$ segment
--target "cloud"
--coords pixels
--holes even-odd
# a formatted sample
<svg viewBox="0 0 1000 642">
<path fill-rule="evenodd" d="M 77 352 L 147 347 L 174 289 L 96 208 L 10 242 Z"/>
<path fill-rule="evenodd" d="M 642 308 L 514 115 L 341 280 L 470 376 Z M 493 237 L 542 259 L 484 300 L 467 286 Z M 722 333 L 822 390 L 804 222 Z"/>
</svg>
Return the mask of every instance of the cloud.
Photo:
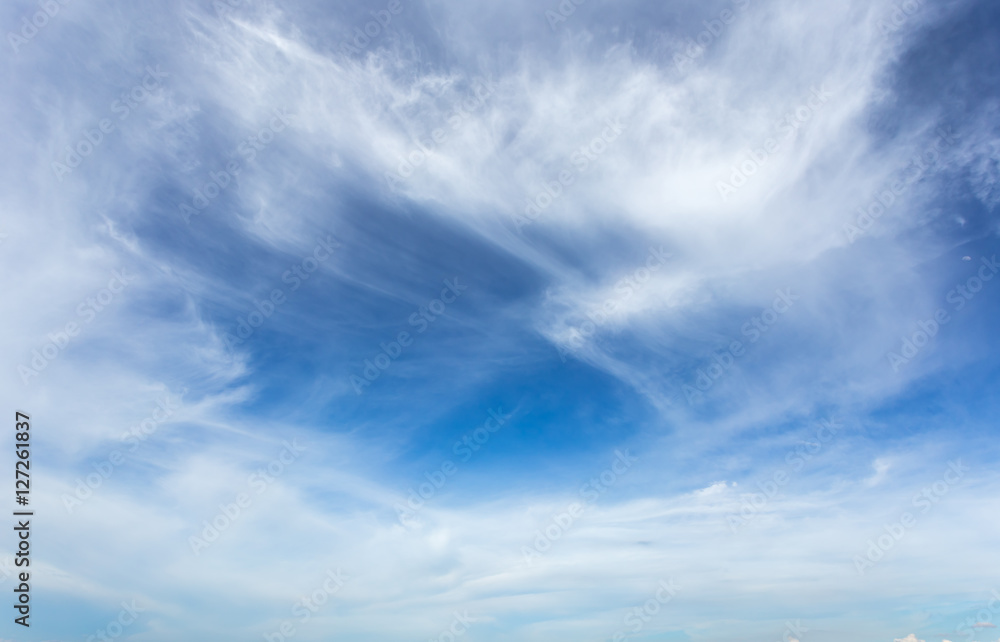
<svg viewBox="0 0 1000 642">
<path fill-rule="evenodd" d="M 148 639 L 253 639 L 277 627 L 332 567 L 352 578 L 312 623 L 317 640 L 332 630 L 375 640 L 437 634 L 465 607 L 484 623 L 480 639 L 572 640 L 619 627 L 625 610 L 648 599 L 661 572 L 683 578 L 685 611 L 650 622 L 646 632 L 736 640 L 769 635 L 768 603 L 822 619 L 835 609 L 867 621 L 920 590 L 928 604 L 988 582 L 989 538 L 950 527 L 999 511 L 1000 479 L 980 464 L 975 488 L 956 489 L 861 582 L 849 562 L 887 522 L 886 512 L 934 480 L 951 451 L 994 459 L 990 434 L 989 379 L 974 368 L 996 360 L 995 332 L 956 317 L 906 369 L 894 374 L 883 357 L 930 316 L 972 266 L 951 256 L 992 254 L 997 148 L 981 133 L 995 114 L 982 65 L 937 45 L 923 49 L 927 31 L 950 33 L 966 2 L 930 7 L 888 37 L 878 26 L 896 3 L 854 0 L 807 8 L 780 2 L 756 2 L 681 71 L 673 62 L 718 12 L 698 3 L 621 3 L 612 19 L 591 2 L 555 33 L 537 2 L 412 3 L 359 55 L 340 47 L 388 3 L 263 5 L 245 3 L 223 16 L 189 2 L 134 8 L 99 2 L 67 8 L 15 61 L 4 58 L 12 99 L 2 101 L 8 140 L 0 268 L 10 307 L 0 345 L 10 367 L 0 401 L 43 414 L 40 502 L 58 545 L 46 546 L 39 586 L 66 608 L 112 617 L 126 597 L 150 606 Z M 172 74 L 60 183 L 51 167 L 133 88 L 148 63 Z M 521 553 L 598 479 L 623 447 L 640 458 L 530 567 Z M 954 126 L 960 142 L 945 148 L 855 243 L 843 230 L 934 145 L 938 125 Z M 27 387 L 15 373 L 71 321 L 84 329 Z M 187 544 L 246 491 L 254 502 L 197 558 Z M 126 435 L 153 413 L 164 396 L 184 392 L 183 407 L 134 450 Z M 77 310 L 125 266 L 138 278 L 89 322 Z M 414 528 L 400 525 L 396 508 L 440 475 L 446 460 L 458 471 L 425 500 Z M 308 450 L 258 496 L 254 482 L 292 438 Z M 458 461 L 493 407 L 517 416 L 467 461 Z M 117 450 L 127 459 L 71 514 L 64 506 Z M 907 82 L 923 82 L 940 65 L 955 82 L 929 88 L 949 100 L 917 100 Z M 469 284 L 460 300 L 433 314 L 444 278 Z M 343 245 L 313 271 L 301 271 L 327 233 Z M 187 224 L 178 209 L 206 190 L 218 195 Z M 968 369 L 966 398 L 936 393 Z M 848 417 L 832 439 L 815 424 L 834 413 Z M 378 377 L 359 397 L 348 381 L 369 369 Z M 753 524 L 734 536 L 725 520 L 754 514 Z M 288 110 L 288 127 L 270 130 L 275 110 Z M 988 30 L 962 40 L 995 41 Z M 400 331 L 414 341 L 397 354 Z"/>
<path fill-rule="evenodd" d="M 892 465 L 891 462 L 881 458 L 874 460 L 872 465 L 875 471 L 874 475 L 865 480 L 865 484 L 870 487 L 876 486 L 884 481 Z"/>
</svg>

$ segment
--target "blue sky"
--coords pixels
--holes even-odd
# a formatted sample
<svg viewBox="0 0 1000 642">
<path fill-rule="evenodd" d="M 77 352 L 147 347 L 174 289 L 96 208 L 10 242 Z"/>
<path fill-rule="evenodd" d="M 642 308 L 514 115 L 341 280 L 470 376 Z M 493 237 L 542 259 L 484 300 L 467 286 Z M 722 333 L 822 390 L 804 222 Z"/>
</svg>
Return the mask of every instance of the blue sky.
<svg viewBox="0 0 1000 642">
<path fill-rule="evenodd" d="M 50 2 L 4 4 L 0 254 L 7 304 L 0 344 L 5 358 L 4 407 L 31 413 L 34 433 L 33 627 L 0 624 L 2 640 L 390 640 L 931 642 L 1000 639 L 997 458 L 1000 152 L 1000 8 L 973 0 L 853 1 L 826 4 L 769 1 L 361 2 Z M 0 545 L 1 586 L 13 589 L 11 536 Z"/>
</svg>

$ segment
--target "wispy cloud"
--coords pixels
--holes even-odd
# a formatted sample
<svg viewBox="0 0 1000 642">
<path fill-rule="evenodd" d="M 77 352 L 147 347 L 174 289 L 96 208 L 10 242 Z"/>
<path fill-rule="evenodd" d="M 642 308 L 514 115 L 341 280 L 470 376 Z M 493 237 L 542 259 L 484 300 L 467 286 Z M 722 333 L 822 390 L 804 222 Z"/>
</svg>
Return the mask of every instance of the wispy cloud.
<svg viewBox="0 0 1000 642">
<path fill-rule="evenodd" d="M 0 255 L 8 304 L 0 345 L 9 368 L 0 400 L 40 416 L 38 511 L 47 514 L 37 587 L 66 615 L 39 635 L 62 639 L 125 627 L 122 602 L 138 605 L 127 634 L 149 640 L 258 638 L 294 625 L 296 640 L 438 638 L 552 640 L 623 631 L 721 641 L 812 634 L 915 642 L 928 623 L 905 614 L 926 606 L 948 631 L 989 588 L 997 491 L 995 423 L 996 297 L 987 277 L 997 254 L 998 81 L 990 65 L 1000 20 L 989 2 L 857 1 L 810 6 L 776 2 L 468 3 L 405 0 L 278 6 L 254 2 L 132 4 L 50 2 L 7 6 L 6 89 Z M 859 576 L 854 558 L 914 510 L 914 492 L 934 507 Z M 969 462 L 956 493 L 935 490 L 949 461 Z M 511 417 L 495 432 L 485 422 L 494 415 Z M 47 24 L 25 36 L 38 10 Z"/>
</svg>

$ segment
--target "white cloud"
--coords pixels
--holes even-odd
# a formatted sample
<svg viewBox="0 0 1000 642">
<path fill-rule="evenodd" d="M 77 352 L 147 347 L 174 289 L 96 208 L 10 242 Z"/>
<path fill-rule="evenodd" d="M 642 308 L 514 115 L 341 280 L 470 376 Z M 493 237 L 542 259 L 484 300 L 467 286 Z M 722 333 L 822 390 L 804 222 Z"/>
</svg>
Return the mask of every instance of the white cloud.
<svg viewBox="0 0 1000 642">
<path fill-rule="evenodd" d="M 331 615 L 317 615 L 317 630 L 362 631 L 389 639 L 438 631 L 460 604 L 487 616 L 576 612 L 579 631 L 560 632 L 565 640 L 620 626 L 621 611 L 647 595 L 643 581 L 654 568 L 685 578 L 685 613 L 649 626 L 702 628 L 718 616 L 718 589 L 704 568 L 726 568 L 732 608 L 751 620 L 760 600 L 804 611 L 836 594 L 860 598 L 907 595 L 914 584 L 954 592 L 990 579 L 978 561 L 991 545 L 950 527 L 1000 513 L 996 482 L 984 479 L 979 497 L 950 499 L 916 532 L 860 586 L 849 562 L 882 518 L 888 500 L 875 490 L 888 475 L 890 456 L 876 458 L 867 489 L 854 488 L 867 471 L 840 475 L 806 470 L 736 539 L 724 522 L 757 488 L 717 481 L 745 471 L 742 452 L 717 455 L 725 440 L 747 428 L 808 413 L 819 402 L 864 401 L 901 390 L 919 367 L 889 383 L 872 360 L 917 305 L 933 300 L 928 286 L 903 269 L 937 250 L 934 242 L 849 251 L 841 229 L 857 200 L 889 179 L 923 143 L 920 129 L 881 152 L 864 120 L 894 57 L 874 35 L 872 16 L 893 4 L 858 0 L 805 8 L 766 3 L 735 26 L 717 52 L 681 76 L 642 57 L 624 37 L 595 60 L 575 39 L 548 58 L 521 56 L 507 68 L 441 70 L 389 48 L 356 63 L 331 55 L 276 13 L 223 22 L 193 14 L 194 33 L 181 51 L 167 95 L 144 106 L 158 126 L 133 138 L 93 181 L 51 190 L 48 154 L 87 126 L 89 115 L 55 113 L 46 133 L 23 139 L 4 162 L 22 172 L 1 197 L 5 210 L 24 213 L 4 223 L 1 260 L 7 297 L 19 304 L 0 332 L 0 348 L 12 364 L 30 358 L 30 345 L 75 316 L 74 306 L 124 264 L 143 266 L 142 278 L 87 330 L 88 353 L 62 355 L 28 390 L 10 373 L 0 397 L 6 407 L 47 408 L 45 485 L 37 491 L 54 533 L 74 534 L 52 557 L 38 581 L 72 599 L 104 604 L 139 594 L 181 629 L 190 618 L 191 591 L 220 609 L 249 604 L 277 622 L 328 567 L 342 566 L 351 577 Z M 337 224 L 337 212 L 293 209 L 298 191 L 322 191 L 303 176 L 346 166 L 378 184 L 373 197 L 432 206 L 436 215 L 521 260 L 550 285 L 544 296 L 504 315 L 565 348 L 593 306 L 618 301 L 615 317 L 573 351 L 576 357 L 630 384 L 662 411 L 686 452 L 724 459 L 709 476 L 667 466 L 679 449 L 668 433 L 635 484 L 601 500 L 534 568 L 522 568 L 520 547 L 576 494 L 441 497 L 420 511 L 423 527 L 409 532 L 396 523 L 393 508 L 404 490 L 386 481 L 397 445 L 368 442 L 357 428 L 246 420 L 236 409 L 254 398 L 249 361 L 226 362 L 221 329 L 204 322 L 204 300 L 233 304 L 244 288 L 169 263 L 136 231 L 147 193 L 159 194 L 161 176 L 140 163 L 161 153 L 164 165 L 205 162 L 184 156 L 184 145 L 199 138 L 197 119 L 216 108 L 241 132 L 251 131 L 274 108 L 289 106 L 295 123 L 281 143 L 295 153 L 295 168 L 243 182 L 233 212 L 215 210 L 203 216 L 232 216 L 251 238 L 288 253 L 310 246 L 309 224 Z M 704 426 L 670 404 L 675 372 L 710 348 L 743 337 L 740 326 L 794 281 L 804 297 L 782 322 L 784 335 L 838 348 L 805 359 L 798 345 L 772 369 L 722 380 L 712 392 L 740 409 Z M 71 518 L 60 500 L 88 470 L 78 463 L 120 446 L 119 434 L 152 411 L 158 395 L 196 381 L 200 391 L 132 462 L 144 475 L 127 478 L 124 468 Z M 207 565 L 192 556 L 185 541 L 242 487 L 248 475 L 293 433 L 313 449 L 204 554 Z M 774 132 L 774 123 L 825 81 L 834 92 L 829 101 L 729 202 L 720 200 L 715 184 Z M 611 117 L 629 123 L 625 133 L 526 232 L 518 236 L 510 220 Z M 381 180 L 413 147 L 413 139 L 441 126 L 479 78 L 492 78 L 496 89 L 395 193 Z M 624 301 L 615 283 L 643 263 L 649 244 L 683 251 Z M 995 202 L 995 166 L 986 163 L 971 178 L 984 202 Z M 605 338 L 632 337 L 648 348 L 649 362 L 635 361 Z M 917 224 L 905 217 L 881 220 L 875 236 L 891 238 Z M 573 261 L 544 252 L 541 238 L 579 248 Z M 397 284 L 361 282 L 356 284 L 405 299 L 413 294 Z M 844 281 L 855 277 L 864 305 L 846 304 Z M 175 176 L 184 186 L 216 168 L 199 166 Z M 601 244 L 603 235 L 620 234 L 638 253 Z M 907 197 L 907 212 L 919 213 L 927 195 L 917 191 Z M 171 316 L 153 321 L 140 309 L 170 307 Z M 102 212 L 114 201 L 129 205 L 117 220 Z M 463 8 L 435 5 L 445 23 Z M 952 544 L 928 554 L 920 539 Z M 520 640 L 556 638 L 531 629 Z M 579 568 L 599 591 L 582 590 Z M 335 385 L 320 379 L 317 396 Z"/>
<path fill-rule="evenodd" d="M 873 487 L 878 485 L 886 479 L 888 472 L 891 469 L 892 465 L 890 461 L 884 458 L 879 458 L 874 461 L 872 466 L 875 471 L 874 475 L 865 480 L 865 484 L 869 487 Z"/>
</svg>

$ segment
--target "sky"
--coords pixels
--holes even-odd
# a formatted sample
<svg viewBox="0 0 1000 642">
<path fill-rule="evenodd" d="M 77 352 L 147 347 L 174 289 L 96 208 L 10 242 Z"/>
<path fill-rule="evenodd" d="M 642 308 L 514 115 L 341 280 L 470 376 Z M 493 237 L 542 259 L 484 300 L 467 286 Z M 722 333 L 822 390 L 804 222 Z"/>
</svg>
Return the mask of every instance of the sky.
<svg viewBox="0 0 1000 642">
<path fill-rule="evenodd" d="M 998 416 L 1000 280 L 1000 6 L 988 0 L 493 1 L 381 0 L 360 2 L 12 0 L 1 7 L 0 262 L 4 295 L 1 406 L 32 417 L 31 627 L 3 619 L 0 640 L 429 641 L 868 642 L 997 641 L 1000 636 Z M 0 544 L 0 588 L 16 596 L 15 532 L 7 528 Z"/>
</svg>

